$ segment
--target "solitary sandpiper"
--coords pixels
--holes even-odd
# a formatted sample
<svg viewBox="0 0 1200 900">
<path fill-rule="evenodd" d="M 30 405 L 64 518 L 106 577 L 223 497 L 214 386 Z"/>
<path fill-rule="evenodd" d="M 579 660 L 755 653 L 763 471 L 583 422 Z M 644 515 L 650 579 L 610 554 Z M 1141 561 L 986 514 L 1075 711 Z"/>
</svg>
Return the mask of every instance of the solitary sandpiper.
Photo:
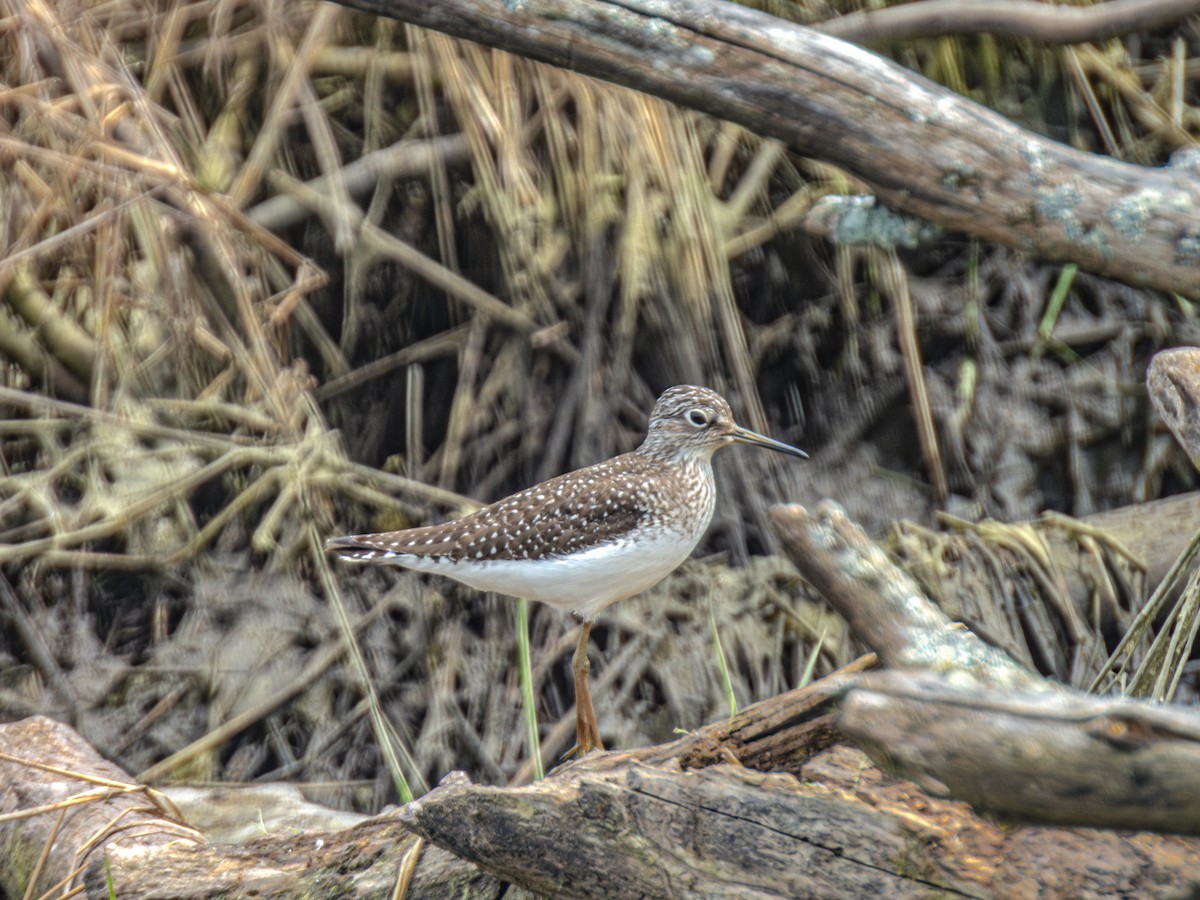
<svg viewBox="0 0 1200 900">
<path fill-rule="evenodd" d="M 746 442 L 806 459 L 804 451 L 736 425 L 728 401 L 710 389 L 686 385 L 669 388 L 660 396 L 650 416 L 646 440 L 634 451 L 545 481 L 459 519 L 438 525 L 331 539 L 326 548 L 348 560 L 390 565 L 445 575 L 477 589 L 533 599 L 580 616 L 583 624 L 573 659 L 576 698 L 577 740 L 573 753 L 604 749 L 590 695 L 588 648 L 591 625 L 598 613 L 612 603 L 632 597 L 660 581 L 689 556 L 711 522 L 716 497 L 710 458 L 717 449 L 733 442 Z"/>
</svg>

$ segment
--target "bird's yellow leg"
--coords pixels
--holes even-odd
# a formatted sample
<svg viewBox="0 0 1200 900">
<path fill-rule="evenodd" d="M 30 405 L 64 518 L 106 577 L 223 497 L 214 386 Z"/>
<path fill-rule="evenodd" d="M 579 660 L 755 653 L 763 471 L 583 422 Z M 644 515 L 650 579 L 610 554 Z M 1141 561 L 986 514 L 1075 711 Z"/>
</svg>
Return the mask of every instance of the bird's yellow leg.
<svg viewBox="0 0 1200 900">
<path fill-rule="evenodd" d="M 588 653 L 590 639 L 591 621 L 582 622 L 579 639 L 572 660 L 576 701 L 577 736 L 575 746 L 565 754 L 564 758 L 585 754 L 594 749 L 604 750 L 592 701 L 589 682 L 590 664 Z"/>
</svg>

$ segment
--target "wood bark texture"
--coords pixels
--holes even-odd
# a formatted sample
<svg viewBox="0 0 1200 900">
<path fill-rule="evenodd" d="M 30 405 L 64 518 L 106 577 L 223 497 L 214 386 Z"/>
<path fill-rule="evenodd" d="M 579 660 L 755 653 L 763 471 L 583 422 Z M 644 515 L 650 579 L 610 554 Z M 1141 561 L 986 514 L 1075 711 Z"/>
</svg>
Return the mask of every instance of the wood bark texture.
<svg viewBox="0 0 1200 900">
<path fill-rule="evenodd" d="M 1198 0 L 1110 0 L 1085 7 L 1064 6 L 1029 0 L 973 0 L 969 4 L 957 0 L 922 0 L 916 3 L 853 12 L 822 22 L 817 29 L 839 38 L 865 44 L 906 42 L 915 38 L 983 33 L 1027 38 L 1045 44 L 1063 44 L 1096 42 L 1138 31 L 1154 30 L 1200 12 Z"/>
<path fill-rule="evenodd" d="M 1106 697 L 1054 694 L 1008 694 L 955 686 L 938 677 L 899 672 L 880 672 L 855 682 L 836 721 L 852 742 L 890 770 L 916 782 L 935 796 L 950 796 L 969 802 L 974 809 L 1023 821 L 1200 834 L 1200 717 L 1192 711 Z"/>
<path fill-rule="evenodd" d="M 126 773 L 105 760 L 70 727 L 41 716 L 0 726 L 0 896 L 59 896 L 63 890 L 81 889 L 83 896 L 107 899 L 110 883 L 119 900 L 264 896 L 391 897 L 407 853 L 418 840 L 393 816 L 384 815 L 340 831 L 300 831 L 288 825 L 255 840 L 229 844 L 205 844 L 205 836 L 182 823 L 159 792 L 149 793 Z M 414 896 L 495 898 L 515 895 L 498 881 L 441 849 L 425 846 L 410 886 Z M 237 808 L 236 789 L 227 789 L 235 814 L 250 825 L 258 815 L 252 798 Z"/>
<path fill-rule="evenodd" d="M 832 677 L 762 703 L 666 745 L 620 753 L 598 753 L 558 769 L 543 782 L 518 788 L 479 787 L 459 773 L 410 806 L 340 830 L 276 829 L 268 836 L 231 844 L 202 844 L 146 801 L 136 800 L 153 827 L 114 831 L 112 822 L 129 822 L 122 793 L 73 807 L 37 882 L 39 890 L 78 876 L 87 897 L 106 898 L 108 873 L 121 900 L 152 897 L 329 896 L 390 897 L 407 871 L 412 897 L 484 897 L 783 896 L 861 897 L 868 891 L 886 891 L 885 896 L 1066 897 L 1085 895 L 1179 896 L 1200 878 L 1200 839 L 1041 827 L 1006 828 L 973 814 L 967 804 L 931 798 L 913 784 L 887 777 L 858 751 L 830 740 L 839 736 L 828 720 L 834 703 L 871 660 L 866 659 Z M 21 814 L 0 823 L 7 894 L 21 896 L 30 867 L 53 833 L 59 810 L 45 805 L 91 788 L 66 773 L 49 776 L 57 786 L 48 796 L 40 786 L 44 770 L 9 761 L 0 770 L 7 783 L 3 812 Z M 68 726 L 37 718 L 0 726 L 0 745 L 25 758 L 75 772 L 99 770 L 116 783 L 126 777 L 89 748 Z M 239 812 L 249 822 L 257 815 L 253 793 Z M 92 852 L 77 857 L 76 849 L 97 833 Z M 431 842 L 414 851 L 414 830 Z M 235 788 L 221 791 L 237 810 Z M 761 772 L 741 762 L 771 767 Z"/>
<path fill-rule="evenodd" d="M 1190 710 L 1119 698 L 1091 696 L 1038 678 L 958 625 L 949 621 L 834 503 L 824 503 L 813 514 L 798 505 L 774 507 L 771 519 L 789 557 L 860 635 L 879 650 L 882 663 L 900 671 L 866 676 L 850 683 L 838 725 L 880 765 L 914 779 L 925 788 L 1019 820 L 1200 833 L 1200 779 L 1191 774 L 1200 770 L 1200 715 Z"/>
<path fill-rule="evenodd" d="M 539 784 L 509 788 L 474 785 L 458 774 L 407 808 L 344 828 L 301 826 L 309 812 L 298 810 L 254 840 L 204 844 L 169 807 L 99 756 L 70 728 L 40 717 L 0 726 L 0 885 L 9 896 L 78 883 L 88 896 L 107 897 L 109 878 L 121 898 L 326 895 L 389 896 L 408 878 L 410 896 L 791 896 L 856 897 L 883 890 L 889 896 L 944 894 L 976 897 L 1105 895 L 1180 896 L 1200 883 L 1200 839 L 1160 833 L 998 825 L 966 804 L 1016 820 L 1200 833 L 1194 798 L 1200 794 L 1200 718 L 1183 711 L 1112 698 L 1085 697 L 1039 679 L 943 616 L 864 534 L 831 505 L 812 515 L 799 506 L 773 509 L 773 523 L 789 555 L 894 671 L 875 672 L 869 656 L 808 687 L 772 698 L 665 745 L 590 756 L 556 770 Z M 1121 538 L 1137 549 L 1156 532 L 1144 524 L 1148 509 L 1178 523 L 1194 517 L 1195 497 L 1107 515 Z M 261 822 L 262 797 L 225 788 L 226 802 L 249 823 Z M 898 782 L 873 765 L 848 739 L 867 750 L 879 764 L 914 780 Z"/>
</svg>

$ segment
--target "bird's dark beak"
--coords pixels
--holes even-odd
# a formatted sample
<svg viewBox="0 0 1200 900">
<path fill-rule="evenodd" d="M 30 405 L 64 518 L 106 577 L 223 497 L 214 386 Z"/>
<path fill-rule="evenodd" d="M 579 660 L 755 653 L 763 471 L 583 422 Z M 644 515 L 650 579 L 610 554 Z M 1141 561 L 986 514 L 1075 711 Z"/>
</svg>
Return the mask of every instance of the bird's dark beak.
<svg viewBox="0 0 1200 900">
<path fill-rule="evenodd" d="M 808 454 L 802 450 L 787 444 L 762 435 L 740 426 L 735 426 L 729 436 L 735 441 L 760 446 L 800 458 L 808 458 Z"/>
</svg>

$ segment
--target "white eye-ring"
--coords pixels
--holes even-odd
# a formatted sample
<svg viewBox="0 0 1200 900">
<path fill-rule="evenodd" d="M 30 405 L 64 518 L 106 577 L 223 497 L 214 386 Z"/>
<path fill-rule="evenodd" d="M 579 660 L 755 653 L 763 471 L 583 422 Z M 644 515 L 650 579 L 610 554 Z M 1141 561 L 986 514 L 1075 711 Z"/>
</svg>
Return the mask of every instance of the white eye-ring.
<svg viewBox="0 0 1200 900">
<path fill-rule="evenodd" d="M 693 409 L 687 413 L 686 418 L 690 424 L 698 428 L 702 428 L 708 425 L 710 421 L 709 417 L 704 411 L 697 409 Z"/>
</svg>

